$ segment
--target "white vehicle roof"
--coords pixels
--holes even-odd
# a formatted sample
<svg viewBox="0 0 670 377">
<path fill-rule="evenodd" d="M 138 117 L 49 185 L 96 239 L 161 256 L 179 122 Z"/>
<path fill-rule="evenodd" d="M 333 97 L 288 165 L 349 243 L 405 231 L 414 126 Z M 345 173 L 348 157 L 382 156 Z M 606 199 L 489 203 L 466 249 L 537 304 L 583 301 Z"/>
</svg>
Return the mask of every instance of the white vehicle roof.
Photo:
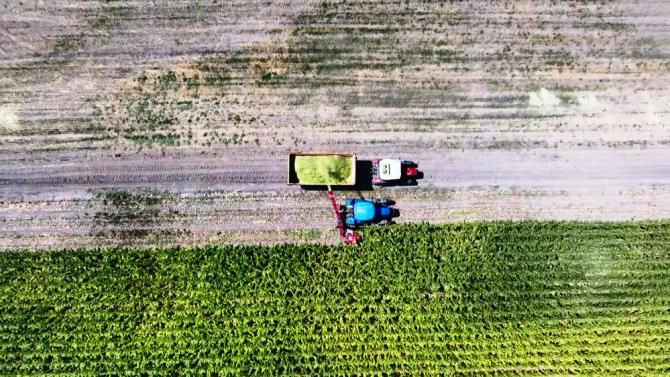
<svg viewBox="0 0 670 377">
<path fill-rule="evenodd" d="M 379 163 L 379 169 L 378 174 L 380 179 L 387 180 L 395 180 L 401 178 L 401 161 L 397 159 L 382 159 Z"/>
</svg>

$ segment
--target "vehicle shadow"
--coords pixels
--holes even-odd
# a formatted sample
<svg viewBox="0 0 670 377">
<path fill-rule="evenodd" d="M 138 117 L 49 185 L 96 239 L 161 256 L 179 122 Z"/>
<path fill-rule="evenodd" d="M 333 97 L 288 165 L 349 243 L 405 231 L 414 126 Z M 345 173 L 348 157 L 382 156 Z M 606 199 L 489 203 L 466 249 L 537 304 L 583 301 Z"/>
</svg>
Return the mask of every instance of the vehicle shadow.
<svg viewBox="0 0 670 377">
<path fill-rule="evenodd" d="M 372 178 L 372 160 L 356 160 L 356 184 L 347 186 L 331 185 L 331 189 L 334 191 L 373 191 Z M 301 189 L 312 191 L 325 191 L 328 189 L 326 185 L 300 185 Z"/>
</svg>

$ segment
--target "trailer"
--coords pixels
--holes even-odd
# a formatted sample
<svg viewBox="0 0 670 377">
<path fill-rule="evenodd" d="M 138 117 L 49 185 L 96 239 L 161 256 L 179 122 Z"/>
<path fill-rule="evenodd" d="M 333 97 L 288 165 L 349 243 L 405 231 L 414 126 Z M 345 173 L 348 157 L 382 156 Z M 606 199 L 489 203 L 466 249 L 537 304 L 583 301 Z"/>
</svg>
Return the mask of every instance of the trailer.
<svg viewBox="0 0 670 377">
<path fill-rule="evenodd" d="M 316 152 L 300 152 L 296 153 L 289 153 L 288 160 L 288 185 L 315 186 L 354 186 L 356 183 L 356 154 L 352 153 Z"/>
</svg>

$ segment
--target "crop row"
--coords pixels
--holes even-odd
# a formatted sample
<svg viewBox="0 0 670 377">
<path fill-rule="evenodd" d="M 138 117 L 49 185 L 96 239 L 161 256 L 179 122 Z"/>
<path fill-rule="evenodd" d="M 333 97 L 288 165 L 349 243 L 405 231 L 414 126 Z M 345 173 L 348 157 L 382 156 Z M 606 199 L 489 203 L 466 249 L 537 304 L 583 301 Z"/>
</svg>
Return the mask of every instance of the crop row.
<svg viewBox="0 0 670 377">
<path fill-rule="evenodd" d="M 361 247 L 294 245 L 266 247 L 211 246 L 192 249 L 138 250 L 128 249 L 3 253 L 0 261 L 0 374 L 112 374 L 121 372 L 154 374 L 177 373 L 330 375 L 395 373 L 411 375 L 441 371 L 451 375 L 560 374 L 667 374 L 670 370 L 670 291 L 668 287 L 670 221 L 617 223 L 503 222 L 438 225 L 417 224 L 366 229 Z"/>
</svg>

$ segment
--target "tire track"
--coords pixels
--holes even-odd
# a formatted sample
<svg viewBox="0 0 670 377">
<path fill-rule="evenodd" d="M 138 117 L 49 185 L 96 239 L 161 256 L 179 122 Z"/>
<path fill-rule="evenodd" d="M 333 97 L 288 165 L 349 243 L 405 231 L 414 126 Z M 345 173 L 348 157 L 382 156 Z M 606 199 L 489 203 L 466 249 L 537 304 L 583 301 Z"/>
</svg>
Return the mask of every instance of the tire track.
<svg viewBox="0 0 670 377">
<path fill-rule="evenodd" d="M 193 5 L 89 4 L 75 7 L 60 1 L 34 6 L 23 5 L 0 17 L 7 27 L 0 66 L 0 108 L 13 123 L 0 123 L 0 248 L 77 246 L 191 244 L 202 242 L 268 242 L 298 239 L 288 234 L 295 229 L 322 229 L 318 241 L 336 241 L 326 195 L 286 186 L 285 154 L 291 149 L 354 151 L 362 158 L 386 156 L 417 160 L 426 174 L 418 189 L 394 189 L 368 195 L 392 195 L 402 211 L 401 221 L 445 221 L 540 218 L 591 220 L 670 217 L 670 126 L 669 6 L 658 2 L 569 3 L 565 2 L 489 2 L 404 4 L 392 2 L 285 2 L 268 5 L 240 1 Z M 174 100 L 172 132 L 181 132 L 181 146 L 137 146 L 122 137 L 122 132 L 143 122 L 132 110 L 155 98 L 158 105 Z M 122 207 L 107 208 L 102 202 L 109 189 L 141 195 L 148 190 L 169 191 L 170 201 L 138 210 L 135 219 Z M 160 74 L 174 73 L 177 87 L 147 98 L 131 91 L 129 82 L 154 69 Z M 221 82 L 191 85 L 192 73 L 203 63 L 211 64 Z M 247 133 L 249 144 L 230 142 L 232 134 Z M 116 125 L 107 116 L 129 115 Z"/>
</svg>

